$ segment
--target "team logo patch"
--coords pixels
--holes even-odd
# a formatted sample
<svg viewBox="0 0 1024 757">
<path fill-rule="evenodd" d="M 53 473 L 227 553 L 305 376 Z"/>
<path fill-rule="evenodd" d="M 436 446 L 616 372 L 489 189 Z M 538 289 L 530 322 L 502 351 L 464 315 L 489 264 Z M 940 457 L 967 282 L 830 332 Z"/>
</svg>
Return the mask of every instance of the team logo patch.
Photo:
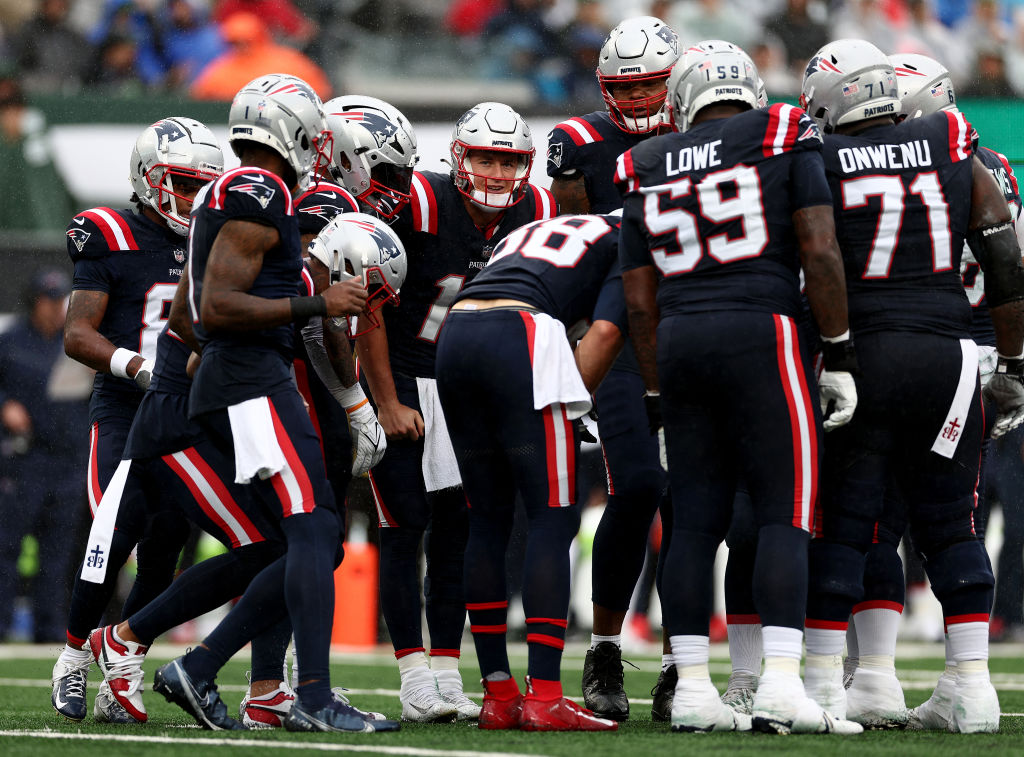
<svg viewBox="0 0 1024 757">
<path fill-rule="evenodd" d="M 229 187 L 229 191 L 239 192 L 251 196 L 260 204 L 261 208 L 266 209 L 273 198 L 276 192 L 275 188 L 266 185 L 262 176 L 255 177 L 249 176 L 243 177 L 252 180 L 247 183 L 236 184 Z"/>
<path fill-rule="evenodd" d="M 842 92 L 845 97 L 848 97 L 858 93 L 859 91 L 859 86 L 855 83 L 851 83 L 843 84 Z"/>
<path fill-rule="evenodd" d="M 557 142 L 549 144 L 547 156 L 547 160 L 557 168 L 560 168 L 563 155 L 563 146 L 561 142 Z"/>
<path fill-rule="evenodd" d="M 185 251 L 181 248 L 176 248 L 173 253 L 175 261 L 180 264 L 185 262 Z"/>
<path fill-rule="evenodd" d="M 152 125 L 152 127 L 156 133 L 158 140 L 158 144 L 163 144 L 163 139 L 166 137 L 168 141 L 172 142 L 187 136 L 187 132 L 179 124 L 169 120 L 161 120 Z"/>
<path fill-rule="evenodd" d="M 75 245 L 78 251 L 81 252 L 84 248 L 87 241 L 90 237 L 91 233 L 80 228 L 71 228 L 66 233 L 67 235 Z"/>
<path fill-rule="evenodd" d="M 326 221 L 330 221 L 336 216 L 345 211 L 341 206 L 322 203 L 314 206 L 301 207 L 297 210 L 301 213 L 318 216 Z"/>
<path fill-rule="evenodd" d="M 372 135 L 379 149 L 388 144 L 401 154 L 405 152 L 396 138 L 398 127 L 379 113 L 367 111 L 349 111 L 339 114 L 346 119 L 362 126 Z"/>
<path fill-rule="evenodd" d="M 662 25 L 657 32 L 657 36 L 667 43 L 674 51 L 678 52 L 679 47 L 678 36 L 672 29 L 665 25 Z"/>
<path fill-rule="evenodd" d="M 809 62 L 805 70 L 804 78 L 818 71 L 826 71 L 834 73 L 843 73 L 832 61 L 821 56 L 814 56 Z"/>
</svg>

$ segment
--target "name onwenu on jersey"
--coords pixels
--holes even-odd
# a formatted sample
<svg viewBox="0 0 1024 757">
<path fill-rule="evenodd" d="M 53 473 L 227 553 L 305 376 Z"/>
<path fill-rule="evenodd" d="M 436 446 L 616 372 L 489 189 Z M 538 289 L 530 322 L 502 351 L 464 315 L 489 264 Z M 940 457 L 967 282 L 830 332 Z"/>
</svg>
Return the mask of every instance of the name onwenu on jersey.
<svg viewBox="0 0 1024 757">
<path fill-rule="evenodd" d="M 932 166 L 932 156 L 928 140 L 914 140 L 906 143 L 882 145 L 870 145 L 855 147 L 842 148 L 837 151 L 837 156 L 843 172 L 851 173 L 869 168 L 888 169 L 900 169 Z"/>
</svg>

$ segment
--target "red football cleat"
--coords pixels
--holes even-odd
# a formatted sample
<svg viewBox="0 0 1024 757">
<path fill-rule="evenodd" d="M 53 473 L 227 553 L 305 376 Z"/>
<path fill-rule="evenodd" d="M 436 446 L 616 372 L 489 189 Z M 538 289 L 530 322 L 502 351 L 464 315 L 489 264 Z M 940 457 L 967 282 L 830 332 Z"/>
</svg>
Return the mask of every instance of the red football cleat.
<svg viewBox="0 0 1024 757">
<path fill-rule="evenodd" d="M 477 725 L 480 729 L 497 730 L 519 729 L 522 715 L 524 699 L 515 680 L 511 678 L 503 681 L 482 681 L 485 693 Z"/>
<path fill-rule="evenodd" d="M 539 698 L 533 682 L 527 678 L 527 694 L 523 700 L 520 729 L 527 731 L 595 731 L 618 730 L 618 723 L 612 720 L 600 717 L 591 711 L 580 706 L 571 700 L 562 696 L 544 699 Z M 545 682 L 544 689 L 551 689 L 554 682 Z M 557 689 L 560 694 L 560 684 Z"/>
</svg>

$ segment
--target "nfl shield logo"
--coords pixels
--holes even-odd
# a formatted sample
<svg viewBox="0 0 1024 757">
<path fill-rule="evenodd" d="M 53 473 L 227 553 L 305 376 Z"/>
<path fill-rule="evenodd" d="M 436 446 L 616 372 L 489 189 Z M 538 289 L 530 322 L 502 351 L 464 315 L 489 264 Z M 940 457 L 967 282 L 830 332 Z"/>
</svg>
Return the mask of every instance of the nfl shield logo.
<svg viewBox="0 0 1024 757">
<path fill-rule="evenodd" d="M 185 262 L 185 253 L 184 249 L 179 248 L 174 250 L 174 257 L 176 262 L 181 263 Z"/>
</svg>

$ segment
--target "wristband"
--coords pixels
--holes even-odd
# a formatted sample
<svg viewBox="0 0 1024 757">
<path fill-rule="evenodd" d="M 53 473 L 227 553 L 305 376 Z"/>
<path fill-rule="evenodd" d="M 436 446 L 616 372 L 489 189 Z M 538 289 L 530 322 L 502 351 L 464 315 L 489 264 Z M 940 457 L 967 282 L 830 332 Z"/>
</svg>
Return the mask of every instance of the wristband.
<svg viewBox="0 0 1024 757">
<path fill-rule="evenodd" d="M 110 359 L 110 373 L 115 376 L 120 378 L 131 379 L 132 377 L 127 374 L 127 365 L 136 357 L 142 357 L 140 354 L 125 348 L 117 348 L 112 355 Z"/>
<path fill-rule="evenodd" d="M 328 313 L 325 298 L 321 295 L 316 295 L 312 296 L 294 297 L 289 299 L 292 321 L 303 321 L 315 316 L 327 317 Z"/>
<path fill-rule="evenodd" d="M 346 388 L 342 388 L 338 391 L 332 393 L 335 398 L 346 410 L 350 412 L 368 401 L 360 384 L 357 381 L 353 386 Z"/>
<path fill-rule="evenodd" d="M 850 339 L 851 335 L 850 330 L 848 329 L 842 333 L 836 336 L 832 337 L 820 336 L 822 343 L 837 343 L 845 341 Z"/>
<path fill-rule="evenodd" d="M 997 365 L 995 373 L 1002 374 L 1019 376 L 1024 375 L 1024 355 L 1017 357 L 1006 357 L 1002 355 L 998 355 Z"/>
<path fill-rule="evenodd" d="M 841 341 L 823 341 L 822 350 L 823 363 L 826 371 L 833 372 L 847 372 L 853 374 L 858 372 L 858 366 L 852 337 Z"/>
</svg>

